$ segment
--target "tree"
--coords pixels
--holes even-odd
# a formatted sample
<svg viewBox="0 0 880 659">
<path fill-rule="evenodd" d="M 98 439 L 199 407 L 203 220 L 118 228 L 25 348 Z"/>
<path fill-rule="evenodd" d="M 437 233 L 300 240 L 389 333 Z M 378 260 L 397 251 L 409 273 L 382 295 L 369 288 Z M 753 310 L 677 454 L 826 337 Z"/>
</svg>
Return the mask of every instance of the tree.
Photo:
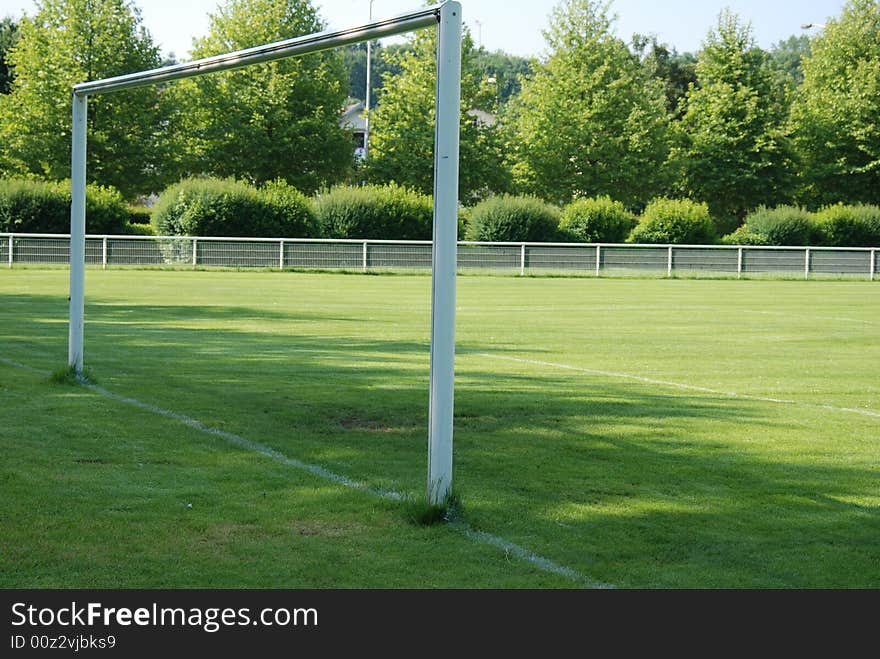
<svg viewBox="0 0 880 659">
<path fill-rule="evenodd" d="M 680 164 L 686 194 L 708 203 L 722 234 L 730 232 L 740 224 L 748 211 L 762 204 L 773 205 L 787 198 L 790 181 L 790 163 L 784 129 L 786 111 L 783 90 L 774 84 L 766 53 L 756 46 L 749 25 L 741 24 L 736 14 L 726 10 L 719 15 L 717 28 L 709 33 L 697 57 L 697 84 L 690 86 L 686 99 L 686 110 L 678 129 L 679 144 L 673 158 Z"/>
<path fill-rule="evenodd" d="M 170 87 L 180 111 L 176 119 L 176 140 L 182 152 L 179 164 L 182 173 L 245 178 L 256 184 L 281 178 L 306 193 L 345 178 L 353 163 L 354 146 L 349 134 L 337 124 L 347 95 L 348 83 L 342 56 L 338 51 L 326 51 L 184 80 Z M 210 18 L 210 34 L 195 42 L 192 57 L 200 58 L 320 31 L 325 27 L 309 0 L 226 0 Z"/>
<path fill-rule="evenodd" d="M 778 80 L 790 93 L 795 91 L 803 82 L 803 59 L 810 54 L 810 39 L 806 34 L 797 36 L 792 36 L 773 45 L 769 53 L 769 58 L 768 62 Z"/>
<path fill-rule="evenodd" d="M 500 50 L 490 52 L 481 48 L 475 51 L 475 66 L 479 73 L 482 80 L 494 78 L 498 96 L 499 104 L 504 105 L 521 92 L 522 80 L 528 78 L 533 74 L 535 63 L 532 59 L 511 55 Z"/>
<path fill-rule="evenodd" d="M 372 41 L 371 91 L 371 107 L 376 107 L 381 99 L 385 74 L 396 75 L 400 74 L 400 69 L 395 63 L 400 58 L 384 56 L 383 51 L 398 53 L 409 48 L 409 44 L 392 44 L 384 47 L 379 41 Z M 343 53 L 346 67 L 349 77 L 349 96 L 356 99 L 364 99 L 366 84 L 366 43 L 360 43 L 344 48 Z"/>
<path fill-rule="evenodd" d="M 0 94 L 8 94 L 11 89 L 11 84 L 14 73 L 7 60 L 7 55 L 17 41 L 18 35 L 18 26 L 9 16 L 0 20 Z"/>
<path fill-rule="evenodd" d="M 633 49 L 648 71 L 649 75 L 661 81 L 665 88 L 667 110 L 675 119 L 680 119 L 683 112 L 683 102 L 690 85 L 696 84 L 696 58 L 693 54 L 688 52 L 681 54 L 674 49 L 665 44 L 658 42 L 656 36 L 647 36 L 636 34 L 633 38 Z"/>
<path fill-rule="evenodd" d="M 40 0 L 34 18 L 23 18 L 19 26 L 20 39 L 8 55 L 16 75 L 9 95 L 3 97 L 0 113 L 0 164 L 6 175 L 34 175 L 58 180 L 70 177 L 71 89 L 75 83 L 132 73 L 159 66 L 159 54 L 148 32 L 143 28 L 139 11 L 128 0 Z M 150 87 L 90 98 L 88 117 L 88 173 L 90 181 L 116 187 L 128 197 L 154 190 L 160 177 L 162 146 L 158 133 L 164 123 L 164 109 L 158 89 Z"/>
<path fill-rule="evenodd" d="M 828 21 L 823 33 L 812 41 L 810 55 L 803 60 L 804 82 L 793 104 L 791 115 L 796 149 L 800 165 L 804 200 L 814 205 L 839 202 L 880 203 L 880 5 L 874 0 L 850 0 L 845 6 L 839 19 Z"/>
<path fill-rule="evenodd" d="M 593 0 L 564 0 L 552 13 L 550 27 L 544 34 L 551 51 L 548 60 L 538 67 L 533 78 L 525 82 L 520 97 L 512 106 L 512 133 L 510 141 L 515 179 L 525 189 L 556 203 L 569 202 L 572 198 L 608 195 L 631 206 L 645 201 L 664 186 L 660 174 L 668 152 L 665 96 L 662 84 L 649 75 L 624 42 L 613 35 L 606 5 Z"/>
<path fill-rule="evenodd" d="M 375 183 L 396 183 L 432 195 L 434 174 L 433 161 L 435 110 L 436 64 L 436 30 L 421 31 L 411 38 L 412 48 L 391 55 L 401 70 L 400 75 L 386 74 L 382 99 L 371 119 L 371 136 L 367 166 L 368 177 Z M 497 107 L 496 88 L 486 81 L 481 81 L 474 62 L 474 47 L 467 33 L 463 39 L 460 129 L 460 199 L 469 200 L 482 197 L 491 192 L 504 192 L 509 184 L 503 163 L 501 135 L 493 117 Z M 468 113 L 475 110 L 483 111 L 477 116 Z"/>
</svg>

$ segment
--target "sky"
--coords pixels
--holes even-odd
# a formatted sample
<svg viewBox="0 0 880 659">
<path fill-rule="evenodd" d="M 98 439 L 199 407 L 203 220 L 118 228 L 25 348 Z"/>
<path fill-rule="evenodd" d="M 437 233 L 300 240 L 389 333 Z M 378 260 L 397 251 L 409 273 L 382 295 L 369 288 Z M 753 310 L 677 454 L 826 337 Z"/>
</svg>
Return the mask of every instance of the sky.
<svg viewBox="0 0 880 659">
<path fill-rule="evenodd" d="M 657 35 L 660 41 L 675 47 L 680 52 L 696 52 L 707 33 L 715 25 L 718 13 L 726 6 L 751 23 L 758 45 L 766 48 L 792 35 L 804 33 L 800 25 L 807 23 L 823 23 L 827 18 L 839 15 L 846 0 L 613 0 L 611 11 L 619 17 L 614 26 L 619 37 L 629 40 L 634 33 Z M 462 0 L 463 16 L 475 41 L 489 50 L 500 49 L 520 56 L 540 56 L 547 49 L 541 33 L 548 23 L 549 14 L 559 0 Z M 173 52 L 178 58 L 185 58 L 193 39 L 206 33 L 209 25 L 207 15 L 215 9 L 219 0 L 134 0 L 141 9 L 144 23 L 163 53 Z M 367 23 L 371 0 L 312 0 L 331 29 L 343 28 Z M 373 18 L 382 18 L 404 13 L 422 5 L 422 0 L 372 0 Z M 37 2 L 33 0 L 0 0 L 0 17 L 34 13 Z"/>
</svg>

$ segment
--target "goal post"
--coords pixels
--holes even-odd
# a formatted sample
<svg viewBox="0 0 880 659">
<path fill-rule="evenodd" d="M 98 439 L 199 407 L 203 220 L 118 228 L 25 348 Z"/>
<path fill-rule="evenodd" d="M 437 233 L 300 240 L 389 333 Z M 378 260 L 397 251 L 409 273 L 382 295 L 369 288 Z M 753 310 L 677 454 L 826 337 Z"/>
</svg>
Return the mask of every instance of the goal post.
<svg viewBox="0 0 880 659">
<path fill-rule="evenodd" d="M 79 374 L 84 368 L 84 331 L 86 196 L 87 108 L 89 97 L 242 67 L 401 34 L 434 26 L 438 29 L 434 174 L 434 196 L 428 458 L 428 501 L 433 504 L 443 504 L 452 488 L 452 456 L 457 240 L 462 13 L 460 3 L 452 0 L 390 18 L 377 20 L 362 26 L 307 35 L 251 48 L 165 67 L 74 85 L 72 121 L 69 332 L 68 363 Z"/>
</svg>

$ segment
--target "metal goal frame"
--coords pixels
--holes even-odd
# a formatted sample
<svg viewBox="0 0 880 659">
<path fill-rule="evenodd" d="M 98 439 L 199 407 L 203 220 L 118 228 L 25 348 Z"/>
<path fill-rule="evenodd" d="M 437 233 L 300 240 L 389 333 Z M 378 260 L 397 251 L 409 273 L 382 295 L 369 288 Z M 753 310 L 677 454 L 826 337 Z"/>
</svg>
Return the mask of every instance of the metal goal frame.
<svg viewBox="0 0 880 659">
<path fill-rule="evenodd" d="M 458 195 L 462 14 L 460 2 L 448 1 L 397 16 L 342 30 L 321 32 L 184 63 L 101 80 L 84 82 L 73 86 L 71 179 L 72 186 L 70 249 L 69 365 L 79 374 L 83 371 L 85 271 L 87 108 L 89 97 L 207 74 L 363 42 L 436 26 L 438 30 L 434 172 L 434 194 L 428 460 L 427 500 L 434 505 L 443 504 L 451 491 L 454 381 L 456 268 L 457 264 L 457 217 Z"/>
</svg>

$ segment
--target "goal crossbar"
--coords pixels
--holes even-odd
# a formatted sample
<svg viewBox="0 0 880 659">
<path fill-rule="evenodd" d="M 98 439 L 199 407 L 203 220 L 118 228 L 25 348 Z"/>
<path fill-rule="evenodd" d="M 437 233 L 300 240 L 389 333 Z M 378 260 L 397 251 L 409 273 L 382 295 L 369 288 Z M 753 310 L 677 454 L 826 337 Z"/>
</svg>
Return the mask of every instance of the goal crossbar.
<svg viewBox="0 0 880 659">
<path fill-rule="evenodd" d="M 428 454 L 428 500 L 433 504 L 442 504 L 451 491 L 453 415 L 455 300 L 457 257 L 458 195 L 462 17 L 460 2 L 450 1 L 347 29 L 322 32 L 165 67 L 100 80 L 83 82 L 73 86 L 71 175 L 70 299 L 68 364 L 80 374 L 84 367 L 85 215 L 88 96 L 110 93 L 212 73 L 353 44 L 436 26 L 438 30 L 434 172 L 434 198 Z"/>
<path fill-rule="evenodd" d="M 78 95 L 93 95 L 113 92 L 222 71 L 240 68 L 255 64 L 301 55 L 406 33 L 438 25 L 441 5 L 437 4 L 420 10 L 346 29 L 321 32 L 160 68 L 94 81 L 85 82 L 74 85 L 73 92 Z"/>
</svg>

